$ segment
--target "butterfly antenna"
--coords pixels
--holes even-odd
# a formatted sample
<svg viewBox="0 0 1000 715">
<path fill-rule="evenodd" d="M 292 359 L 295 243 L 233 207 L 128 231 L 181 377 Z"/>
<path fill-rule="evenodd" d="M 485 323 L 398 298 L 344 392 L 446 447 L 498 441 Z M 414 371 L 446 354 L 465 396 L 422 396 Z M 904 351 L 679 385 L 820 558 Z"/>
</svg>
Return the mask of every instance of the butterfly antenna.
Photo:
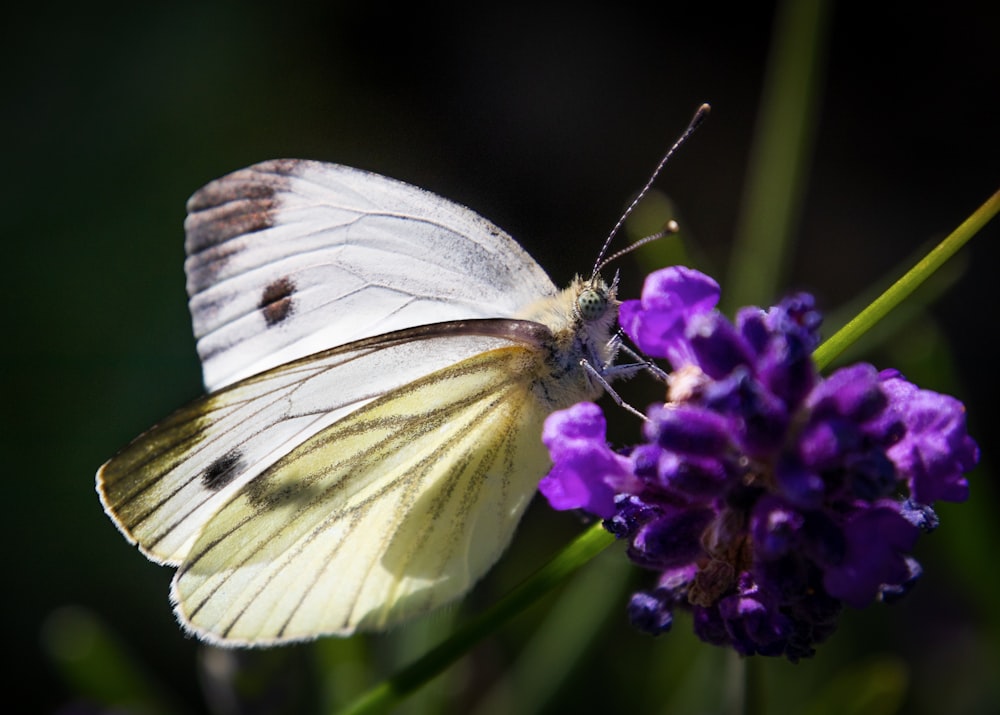
<svg viewBox="0 0 1000 715">
<path fill-rule="evenodd" d="M 607 257 L 595 266 L 594 275 L 598 274 L 610 263 L 642 246 L 662 238 L 666 236 L 675 234 L 679 232 L 679 226 L 675 220 L 669 220 L 663 230 L 644 237 L 630 244 L 624 248 Z"/>
<path fill-rule="evenodd" d="M 658 175 L 671 157 L 688 138 L 701 124 L 710 112 L 710 107 L 706 102 L 698 108 L 686 129 L 670 148 L 660 161 L 643 187 L 623 213 L 607 237 L 598 255 L 592 276 L 596 276 L 600 268 L 608 262 L 603 259 L 611 242 L 629 216 L 651 188 Z M 655 240 L 652 236 L 648 240 Z M 661 237 L 657 233 L 656 238 Z"/>
</svg>

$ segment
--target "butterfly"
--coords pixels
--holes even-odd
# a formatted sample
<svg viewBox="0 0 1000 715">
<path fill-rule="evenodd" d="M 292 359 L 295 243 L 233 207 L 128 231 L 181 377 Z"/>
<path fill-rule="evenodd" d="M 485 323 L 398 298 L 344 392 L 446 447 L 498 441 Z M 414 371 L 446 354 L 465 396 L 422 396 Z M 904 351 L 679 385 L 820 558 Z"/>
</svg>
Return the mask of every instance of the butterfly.
<svg viewBox="0 0 1000 715">
<path fill-rule="evenodd" d="M 106 512 L 128 540 L 153 562 L 176 567 L 169 597 L 185 630 L 217 645 L 255 646 L 381 630 L 454 600 L 470 589 L 502 554 L 550 461 L 539 437 L 547 414 L 601 394 L 610 380 L 637 367 L 612 365 L 618 351 L 616 286 L 593 274 L 559 291 L 538 264 L 506 232 L 462 206 L 407 184 L 353 168 L 304 160 L 262 162 L 213 181 L 190 197 L 185 224 L 189 305 L 207 394 L 143 433 L 98 469 L 97 489 Z"/>
</svg>

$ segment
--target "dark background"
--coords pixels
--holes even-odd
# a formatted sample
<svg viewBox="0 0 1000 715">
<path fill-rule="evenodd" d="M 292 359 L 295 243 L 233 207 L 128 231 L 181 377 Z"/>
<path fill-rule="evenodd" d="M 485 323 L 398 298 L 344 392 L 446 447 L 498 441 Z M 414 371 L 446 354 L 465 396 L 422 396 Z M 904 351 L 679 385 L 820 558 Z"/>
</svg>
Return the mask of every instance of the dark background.
<svg viewBox="0 0 1000 715">
<path fill-rule="evenodd" d="M 713 115 L 657 182 L 677 205 L 688 242 L 706 270 L 722 278 L 732 243 L 772 30 L 773 4 L 620 3 L 612 7 L 452 7 L 297 3 L 38 4 L 9 13 L 3 32 L 4 100 L 4 304 L 8 327 L 2 353 L 5 571 L 3 591 L 11 665 L 5 669 L 5 697 L 43 712 L 81 698 L 44 650 L 71 605 L 93 614 L 183 703 L 199 702 L 194 645 L 176 629 L 165 597 L 171 571 L 150 565 L 124 542 L 103 514 L 93 489 L 93 472 L 122 444 L 201 390 L 185 303 L 182 224 L 186 197 L 211 178 L 262 159 L 289 156 L 335 161 L 395 176 L 470 206 L 516 236 L 560 284 L 589 267 L 607 231 L 699 103 L 712 102 Z M 832 310 L 900 269 L 932 240 L 939 240 L 1000 186 L 998 5 L 960 0 L 947 3 L 837 3 L 832 10 L 816 142 L 786 287 L 812 290 Z M 847 613 L 828 651 L 800 666 L 767 663 L 769 683 L 810 682 L 817 697 L 855 663 L 885 656 L 902 674 L 905 712 L 992 712 L 997 705 L 998 642 L 994 461 L 997 427 L 996 271 L 1000 233 L 995 221 L 951 264 L 950 279 L 868 359 L 900 365 L 919 383 L 963 398 L 984 455 L 968 504 L 942 508 L 943 527 L 917 546 L 926 579 L 904 605 Z M 692 659 L 705 649 L 677 631 L 654 642 L 629 633 L 616 603 L 596 644 L 557 701 L 580 710 L 615 707 L 636 682 L 655 681 L 654 654 L 682 643 Z M 514 552 L 549 554 L 579 529 L 566 515 L 534 513 Z M 605 659 L 628 652 L 635 665 L 602 688 Z M 519 651 L 514 638 L 493 649 L 484 680 Z M 627 268 L 624 296 L 639 292 L 634 270 Z"/>
</svg>

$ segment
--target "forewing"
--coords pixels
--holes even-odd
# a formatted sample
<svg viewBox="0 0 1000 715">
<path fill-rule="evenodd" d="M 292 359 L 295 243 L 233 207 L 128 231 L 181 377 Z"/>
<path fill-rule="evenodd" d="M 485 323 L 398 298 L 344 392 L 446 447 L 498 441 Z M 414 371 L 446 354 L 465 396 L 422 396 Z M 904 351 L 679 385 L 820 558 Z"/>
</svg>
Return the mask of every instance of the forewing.
<svg viewBox="0 0 1000 715">
<path fill-rule="evenodd" d="M 98 470 L 97 483 L 103 505 L 125 535 L 155 561 L 176 565 L 184 560 L 204 524 L 251 480 L 313 435 L 387 392 L 483 351 L 511 344 L 507 338 L 490 336 L 534 331 L 533 324 L 516 321 L 474 321 L 427 326 L 363 340 L 284 365 L 243 381 L 205 397 L 180 410 L 133 441 Z"/>
<path fill-rule="evenodd" d="M 553 284 L 532 258 L 508 235 L 472 211 L 416 187 L 353 168 L 304 160 L 280 160 L 260 163 L 212 182 L 190 197 L 185 225 L 189 303 L 206 387 L 211 390 L 292 360 L 364 337 L 433 322 L 470 318 L 509 317 L 529 302 L 556 293 Z"/>
<path fill-rule="evenodd" d="M 318 433 L 233 494 L 202 531 L 174 579 L 173 594 L 179 618 L 199 636 L 218 643 L 258 645 L 380 628 L 450 601 L 465 592 L 501 554 L 549 461 L 538 435 L 547 410 L 532 388 L 544 370 L 542 349 L 519 345 L 488 351 L 434 373 L 381 398 Z"/>
</svg>

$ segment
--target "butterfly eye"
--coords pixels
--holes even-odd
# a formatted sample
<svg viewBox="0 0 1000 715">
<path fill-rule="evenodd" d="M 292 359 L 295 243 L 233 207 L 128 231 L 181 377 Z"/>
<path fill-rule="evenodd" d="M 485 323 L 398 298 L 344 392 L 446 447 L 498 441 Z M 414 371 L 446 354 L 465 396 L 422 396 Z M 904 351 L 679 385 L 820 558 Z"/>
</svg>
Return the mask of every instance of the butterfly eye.
<svg viewBox="0 0 1000 715">
<path fill-rule="evenodd" d="M 586 288 L 580 293 L 577 299 L 577 305 L 580 315 L 584 321 L 590 321 L 595 320 L 600 317 L 605 313 L 607 306 L 607 297 L 605 293 L 591 288 Z"/>
</svg>

